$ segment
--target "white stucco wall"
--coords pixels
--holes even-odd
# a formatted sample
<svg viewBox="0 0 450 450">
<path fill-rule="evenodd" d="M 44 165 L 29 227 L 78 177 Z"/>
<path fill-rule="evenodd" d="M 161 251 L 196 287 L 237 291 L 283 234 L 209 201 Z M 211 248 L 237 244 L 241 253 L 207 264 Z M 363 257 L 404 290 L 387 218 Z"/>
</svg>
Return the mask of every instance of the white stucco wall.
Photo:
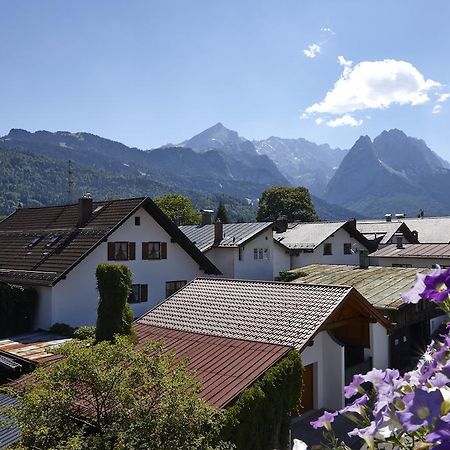
<svg viewBox="0 0 450 450">
<path fill-rule="evenodd" d="M 431 268 L 438 263 L 441 267 L 450 267 L 450 259 L 424 258 L 416 258 L 410 257 L 406 258 L 394 257 L 396 258 L 384 257 L 370 257 L 370 264 L 385 267 L 392 267 L 393 264 L 398 264 L 409 265 L 416 268 Z"/>
<path fill-rule="evenodd" d="M 301 253 L 298 255 L 291 255 L 291 267 L 292 269 L 312 264 L 338 264 L 359 265 L 359 256 L 358 252 L 349 254 L 344 254 L 344 243 L 348 243 L 360 250 L 367 250 L 364 246 L 355 239 L 351 237 L 348 232 L 341 228 L 317 247 L 312 253 Z M 325 243 L 332 243 L 332 255 L 324 255 L 323 252 Z"/>
<path fill-rule="evenodd" d="M 322 331 L 314 339 L 314 344 L 302 351 L 301 355 L 304 366 L 314 364 L 313 379 L 314 377 L 314 408 L 341 409 L 344 405 L 345 362 L 344 347 L 329 336 L 328 332 Z"/>
<path fill-rule="evenodd" d="M 239 261 L 239 252 L 238 248 L 210 248 L 205 254 L 216 266 L 222 273 L 224 278 L 239 279 L 262 280 L 273 280 L 273 274 L 274 246 L 271 227 L 268 230 L 247 242 L 242 248 L 242 259 Z M 269 250 L 269 259 L 254 259 L 254 248 L 261 248 Z"/>
<path fill-rule="evenodd" d="M 374 368 L 381 369 L 386 369 L 389 365 L 389 337 L 387 331 L 383 326 L 378 323 L 371 323 L 369 326 L 370 346 L 370 349 L 365 349 L 365 354 L 372 357 L 372 364 Z"/>
<path fill-rule="evenodd" d="M 148 284 L 148 301 L 143 303 L 131 304 L 135 317 L 140 316 L 165 299 L 166 287 L 166 281 L 191 280 L 198 276 L 204 276 L 197 263 L 176 243 L 172 243 L 170 237 L 145 210 L 141 209 L 108 238 L 108 242 L 121 241 L 136 242 L 136 261 L 117 261 L 130 267 L 133 275 L 133 284 Z M 45 311 L 48 307 L 49 300 L 44 295 L 44 301 L 40 303 L 40 310 L 38 314 L 38 326 L 45 329 L 50 327 L 53 323 L 58 322 L 66 323 L 72 326 L 89 325 L 95 324 L 97 315 L 98 296 L 95 273 L 97 265 L 103 262 L 115 263 L 116 261 L 107 261 L 107 242 L 103 242 L 91 253 L 62 280 L 52 289 L 51 298 L 51 314 Z M 167 242 L 167 260 L 142 260 L 142 242 Z M 141 226 L 135 226 L 134 216 L 141 217 Z"/>
<path fill-rule="evenodd" d="M 280 272 L 287 271 L 291 269 L 291 258 L 288 250 L 278 244 L 274 243 L 273 248 L 273 277 L 275 278 L 279 277 Z"/>
<path fill-rule="evenodd" d="M 38 294 L 38 308 L 37 312 L 34 326 L 36 329 L 41 328 L 48 328 L 47 324 L 51 324 L 55 323 L 52 317 L 52 300 L 53 288 L 49 287 L 38 286 L 35 288 Z"/>
</svg>

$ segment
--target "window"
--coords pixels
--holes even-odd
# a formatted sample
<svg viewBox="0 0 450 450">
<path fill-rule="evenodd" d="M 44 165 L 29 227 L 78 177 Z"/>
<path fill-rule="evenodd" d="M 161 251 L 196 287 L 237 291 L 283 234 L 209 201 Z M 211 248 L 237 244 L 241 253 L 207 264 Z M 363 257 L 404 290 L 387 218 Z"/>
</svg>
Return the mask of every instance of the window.
<svg viewBox="0 0 450 450">
<path fill-rule="evenodd" d="M 135 260 L 135 242 L 108 242 L 108 260 Z"/>
<path fill-rule="evenodd" d="M 48 248 L 52 246 L 61 239 L 62 235 L 58 233 L 52 235 L 46 245 L 47 249 Z"/>
<path fill-rule="evenodd" d="M 135 216 L 135 226 L 140 226 L 141 224 L 141 220 L 140 216 Z"/>
<path fill-rule="evenodd" d="M 323 255 L 332 255 L 332 243 L 326 243 L 324 244 Z"/>
<path fill-rule="evenodd" d="M 268 260 L 270 259 L 270 250 L 267 248 L 254 248 L 254 260 L 261 260 L 265 259 Z"/>
<path fill-rule="evenodd" d="M 243 259 L 243 253 L 244 249 L 243 247 L 239 247 L 238 250 L 238 258 L 241 262 Z"/>
<path fill-rule="evenodd" d="M 142 242 L 142 260 L 152 260 L 167 259 L 167 242 Z"/>
<path fill-rule="evenodd" d="M 263 250 L 261 247 L 259 250 L 259 259 L 262 260 L 263 258 Z"/>
<path fill-rule="evenodd" d="M 170 281 L 166 282 L 166 298 L 172 295 L 187 284 L 187 280 L 180 280 L 178 281 Z"/>
<path fill-rule="evenodd" d="M 256 248 L 254 248 L 254 259 L 257 260 L 258 258 L 258 249 Z"/>
<path fill-rule="evenodd" d="M 270 250 L 267 248 L 265 248 L 264 251 L 264 259 L 266 260 L 270 260 Z"/>
<path fill-rule="evenodd" d="M 128 298 L 128 303 L 138 303 L 147 302 L 148 300 L 148 285 L 146 284 L 133 284 Z"/>
<path fill-rule="evenodd" d="M 352 244 L 350 243 L 344 243 L 344 253 L 345 255 L 349 255 L 352 254 Z"/>
<path fill-rule="evenodd" d="M 43 238 L 43 236 L 42 235 L 38 235 L 34 237 L 28 245 L 27 247 L 30 248 L 32 248 L 40 242 Z"/>
</svg>

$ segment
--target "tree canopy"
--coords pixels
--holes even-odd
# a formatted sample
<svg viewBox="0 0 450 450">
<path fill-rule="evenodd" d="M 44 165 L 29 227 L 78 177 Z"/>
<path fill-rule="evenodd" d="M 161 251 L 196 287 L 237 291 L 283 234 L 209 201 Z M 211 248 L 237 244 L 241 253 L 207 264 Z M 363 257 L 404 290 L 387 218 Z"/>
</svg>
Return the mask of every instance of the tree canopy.
<svg viewBox="0 0 450 450">
<path fill-rule="evenodd" d="M 189 198 L 179 194 L 168 194 L 160 197 L 155 200 L 156 205 L 173 221 L 177 222 L 181 225 L 191 225 L 200 223 L 201 216 L 200 212 L 194 209 Z"/>
<path fill-rule="evenodd" d="M 96 344 L 87 345 L 87 341 L 74 340 L 57 349 L 64 358 L 44 368 L 39 368 L 31 375 L 32 379 L 18 404 L 4 412 L 21 430 L 21 440 L 16 448 L 20 449 L 75 450 L 135 450 L 139 449 L 154 450 L 214 450 L 229 448 L 218 439 L 221 416 L 198 397 L 199 383 L 187 370 L 185 361 L 177 361 L 173 353 L 166 352 L 161 343 L 153 343 L 138 351 L 134 349 L 129 339 L 120 336 L 114 344 L 107 341 Z"/>
<path fill-rule="evenodd" d="M 319 220 L 312 202 L 310 194 L 307 188 L 303 187 L 272 187 L 265 190 L 262 195 L 260 200 L 256 219 L 260 222 L 267 221 L 274 221 L 281 216 L 285 216 L 288 221 L 298 220 L 305 222 L 313 222 Z"/>
<path fill-rule="evenodd" d="M 216 218 L 216 220 L 220 220 L 223 223 L 229 223 L 229 219 L 228 215 L 227 210 L 223 201 L 220 201 L 219 204 L 217 211 Z"/>
</svg>

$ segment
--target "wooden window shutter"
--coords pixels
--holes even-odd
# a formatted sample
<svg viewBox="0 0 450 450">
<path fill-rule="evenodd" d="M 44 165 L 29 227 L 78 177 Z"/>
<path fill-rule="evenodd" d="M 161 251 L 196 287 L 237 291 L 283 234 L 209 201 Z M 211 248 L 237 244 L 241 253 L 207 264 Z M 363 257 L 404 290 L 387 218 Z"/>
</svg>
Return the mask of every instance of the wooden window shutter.
<svg viewBox="0 0 450 450">
<path fill-rule="evenodd" d="M 115 243 L 113 242 L 108 242 L 108 260 L 110 261 L 115 259 Z"/>
<path fill-rule="evenodd" d="M 142 245 L 142 260 L 144 260 L 148 259 L 149 247 L 148 242 L 143 242 Z"/>
<path fill-rule="evenodd" d="M 160 245 L 160 258 L 163 259 L 167 259 L 167 243 L 165 242 L 161 242 Z"/>
<path fill-rule="evenodd" d="M 129 242 L 128 245 L 128 259 L 131 260 L 135 260 L 136 258 L 135 253 L 135 242 Z"/>
<path fill-rule="evenodd" d="M 141 287 L 141 297 L 140 301 L 143 302 L 147 302 L 148 300 L 148 286 L 147 284 L 143 284 L 139 287 Z"/>
</svg>

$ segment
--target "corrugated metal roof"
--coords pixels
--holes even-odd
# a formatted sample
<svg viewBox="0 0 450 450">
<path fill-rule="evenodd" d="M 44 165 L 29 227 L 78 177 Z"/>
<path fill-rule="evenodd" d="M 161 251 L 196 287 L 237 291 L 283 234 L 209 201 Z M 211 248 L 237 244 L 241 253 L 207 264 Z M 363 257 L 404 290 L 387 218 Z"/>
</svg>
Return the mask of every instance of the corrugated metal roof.
<svg viewBox="0 0 450 450">
<path fill-rule="evenodd" d="M 212 335 L 292 346 L 301 349 L 335 309 L 349 294 L 353 288 L 345 286 L 328 286 L 308 285 L 274 282 L 197 278 L 151 311 L 137 320 L 138 323 Z"/>
<path fill-rule="evenodd" d="M 241 223 L 223 224 L 223 231 L 224 237 L 220 243 L 214 243 L 214 224 L 202 225 L 187 225 L 179 227 L 182 232 L 195 244 L 200 251 L 205 252 L 213 246 L 218 247 L 237 247 L 243 244 L 265 230 L 272 226 L 272 222 L 258 222 L 254 223 Z"/>
<path fill-rule="evenodd" d="M 207 335 L 176 330 L 138 323 L 134 326 L 139 339 L 137 349 L 144 347 L 150 341 L 163 339 L 166 351 L 176 351 L 176 359 L 189 358 L 188 369 L 196 373 L 202 383 L 199 396 L 213 406 L 218 407 L 224 407 L 239 395 L 245 388 L 249 386 L 265 373 L 272 366 L 290 351 L 291 347 Z"/>
<path fill-rule="evenodd" d="M 282 233 L 274 233 L 274 239 L 290 249 L 313 249 L 319 245 L 329 237 L 336 232 L 347 223 L 343 221 L 341 222 L 314 222 L 310 223 L 300 222 L 290 222 L 286 231 Z"/>
<path fill-rule="evenodd" d="M 415 281 L 416 272 L 426 273 L 431 269 L 404 268 L 371 266 L 367 269 L 361 269 L 357 266 L 341 265 L 323 265 L 315 264 L 299 268 L 298 272 L 306 275 L 298 278 L 294 283 L 344 284 L 355 287 L 375 308 L 398 309 L 403 303 L 401 298 L 401 294 L 409 290 Z"/>
<path fill-rule="evenodd" d="M 382 257 L 411 258 L 409 257 L 418 258 L 435 258 L 446 259 L 450 258 L 450 244 L 434 243 L 432 244 L 428 243 L 420 244 L 404 244 L 402 248 L 397 248 L 396 244 L 389 245 L 371 254 L 374 257 Z"/>
<path fill-rule="evenodd" d="M 0 339 L 0 352 L 3 352 L 38 363 L 47 362 L 55 356 L 48 350 L 56 348 L 69 340 L 69 338 L 45 332 L 34 332 L 32 333 L 19 335 L 6 339 Z"/>
<path fill-rule="evenodd" d="M 11 446 L 15 443 L 20 439 L 20 433 L 17 427 L 8 427 L 4 428 L 0 425 L 0 449 L 5 449 Z M 0 410 L 3 408 L 7 408 L 16 405 L 16 400 L 6 395 L 7 394 L 0 393 Z"/>
<path fill-rule="evenodd" d="M 422 243 L 450 243 L 450 217 L 425 217 L 422 219 L 417 218 L 411 219 L 405 218 L 403 221 L 407 224 L 410 229 L 418 232 L 418 240 Z"/>
</svg>

